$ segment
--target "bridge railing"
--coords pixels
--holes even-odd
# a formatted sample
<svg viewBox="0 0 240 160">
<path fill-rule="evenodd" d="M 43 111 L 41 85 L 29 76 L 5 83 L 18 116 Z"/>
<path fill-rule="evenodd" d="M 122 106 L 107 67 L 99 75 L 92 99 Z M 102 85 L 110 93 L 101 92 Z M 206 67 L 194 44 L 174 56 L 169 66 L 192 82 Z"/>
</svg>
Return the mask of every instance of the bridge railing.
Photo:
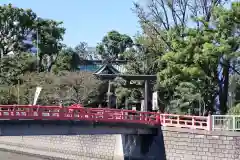
<svg viewBox="0 0 240 160">
<path fill-rule="evenodd" d="M 74 108 L 73 106 L 68 107 L 54 106 L 23 105 L 0 105 L 0 120 L 19 120 L 23 119 L 38 120 L 68 120 L 83 121 L 104 122 L 117 123 L 115 122 L 128 123 L 147 124 L 152 125 L 156 125 L 160 126 L 184 128 L 206 130 L 210 131 L 213 130 L 221 130 L 240 131 L 240 115 L 223 115 L 201 116 L 180 115 L 170 114 L 162 114 L 154 112 L 143 112 L 131 110 L 116 109 L 102 108 L 90 108 L 78 107 Z"/>
<path fill-rule="evenodd" d="M 137 123 L 153 125 L 161 125 L 159 120 L 160 114 L 153 112 L 141 112 L 129 110 L 110 109 L 104 108 L 70 108 L 58 106 L 50 106 L 16 105 L 0 105 L 0 119 L 4 119 L 15 120 L 21 119 L 44 120 L 80 120 L 100 122 L 116 122 L 133 123 Z"/>
<path fill-rule="evenodd" d="M 59 112 L 61 109 L 61 107 L 59 106 L 43 106 L 25 105 L 0 105 L 0 118 L 3 119 L 13 119 L 11 120 L 18 119 L 31 119 L 38 120 L 45 119 L 45 117 L 52 119 L 60 118 L 59 116 Z"/>
<path fill-rule="evenodd" d="M 184 115 L 166 114 L 161 114 L 160 117 L 161 122 L 162 126 L 172 127 L 185 128 L 194 129 L 207 130 L 211 130 L 211 116 L 194 116 Z"/>
<path fill-rule="evenodd" d="M 212 130 L 221 130 L 236 131 L 240 131 L 240 115 L 213 115 L 212 118 Z"/>
<path fill-rule="evenodd" d="M 105 122 L 109 122 L 136 123 L 154 125 L 161 125 L 171 127 L 176 127 L 196 129 L 211 130 L 210 125 L 211 125 L 209 117 L 193 116 L 182 115 L 166 114 L 162 114 L 154 112 L 142 112 L 131 110 L 114 109 L 104 108 L 100 108 L 68 107 L 55 106 L 21 105 L 0 105 L 0 119 L 22 119 L 45 120 L 79 120 L 86 121 Z"/>
</svg>

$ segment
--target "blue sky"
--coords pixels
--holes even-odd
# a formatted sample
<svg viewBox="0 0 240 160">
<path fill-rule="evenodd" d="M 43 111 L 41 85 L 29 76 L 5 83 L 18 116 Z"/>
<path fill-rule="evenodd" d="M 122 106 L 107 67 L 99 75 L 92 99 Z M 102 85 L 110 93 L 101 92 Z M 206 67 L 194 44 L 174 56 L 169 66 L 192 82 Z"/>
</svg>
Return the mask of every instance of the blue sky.
<svg viewBox="0 0 240 160">
<path fill-rule="evenodd" d="M 136 16 L 132 13 L 131 9 L 133 0 L 0 0 L 0 4 L 6 4 L 11 3 L 15 6 L 23 8 L 30 8 L 40 16 L 40 17 L 63 21 L 66 29 L 66 33 L 64 39 L 64 43 L 70 46 L 74 46 L 82 41 L 88 42 L 89 46 L 94 46 L 101 41 L 102 37 L 109 31 L 113 29 L 126 34 L 133 36 L 140 30 L 137 20 Z"/>
</svg>

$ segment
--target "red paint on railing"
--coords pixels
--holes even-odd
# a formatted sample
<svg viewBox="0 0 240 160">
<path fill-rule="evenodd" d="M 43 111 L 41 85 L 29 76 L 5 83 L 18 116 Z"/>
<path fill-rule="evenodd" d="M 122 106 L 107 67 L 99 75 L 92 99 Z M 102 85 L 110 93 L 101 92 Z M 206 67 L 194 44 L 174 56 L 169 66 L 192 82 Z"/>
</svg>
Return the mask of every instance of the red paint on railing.
<svg viewBox="0 0 240 160">
<path fill-rule="evenodd" d="M 132 123 L 136 123 L 154 125 L 160 125 L 160 121 L 156 119 L 157 117 L 157 112 L 141 112 L 129 110 L 112 109 L 104 108 L 85 108 L 77 106 L 66 107 L 56 106 L 42 106 L 34 105 L 36 106 L 30 105 L 0 105 L 0 119 L 5 119 L 14 120 L 21 119 L 44 120 L 79 120 L 99 122 L 117 122 Z"/>
<path fill-rule="evenodd" d="M 175 127 L 206 130 L 211 130 L 211 117 L 182 115 L 166 114 L 162 114 L 155 112 L 143 112 L 131 110 L 114 109 L 104 108 L 85 108 L 81 105 L 73 105 L 68 107 L 56 106 L 49 106 L 27 105 L 0 105 L 0 119 L 4 119 L 15 120 L 21 119 L 44 120 L 68 120 L 100 122 L 114 122 L 131 123 L 135 123 L 153 125 L 160 125 L 168 127 Z"/>
</svg>

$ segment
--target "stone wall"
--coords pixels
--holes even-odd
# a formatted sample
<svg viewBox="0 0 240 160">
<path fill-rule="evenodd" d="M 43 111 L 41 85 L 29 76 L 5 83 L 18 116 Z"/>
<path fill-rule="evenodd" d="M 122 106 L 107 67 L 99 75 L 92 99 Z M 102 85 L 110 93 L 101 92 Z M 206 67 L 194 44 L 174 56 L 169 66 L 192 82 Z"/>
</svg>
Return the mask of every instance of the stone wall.
<svg viewBox="0 0 240 160">
<path fill-rule="evenodd" d="M 194 130 L 183 129 L 175 128 L 167 128 L 163 130 L 163 135 L 164 139 L 166 156 L 167 160 L 240 160 L 240 132 L 210 132 Z"/>
<path fill-rule="evenodd" d="M 164 127 L 157 130 L 156 134 L 148 135 L 126 135 L 122 136 L 124 156 L 126 160 L 130 159 L 133 160 L 240 160 L 240 132 L 211 132 L 178 128 L 168 128 Z"/>
<path fill-rule="evenodd" d="M 165 160 L 166 158 L 165 150 L 162 132 L 161 133 L 161 129 L 155 129 L 155 132 L 152 132 L 155 134 L 147 135 L 122 135 L 123 149 L 124 156 L 125 160 Z"/>
<path fill-rule="evenodd" d="M 240 160 L 240 132 L 212 132 L 175 128 L 160 128 L 158 129 L 153 129 L 151 134 L 141 134 L 143 135 L 135 134 L 94 134 L 51 136 L 44 135 L 36 136 L 0 136 L 0 149 L 15 151 L 35 155 L 41 155 L 49 157 L 54 157 L 57 159 L 96 160 L 165 160 Z"/>
<path fill-rule="evenodd" d="M 80 160 L 78 159 L 91 160 L 113 160 L 111 159 L 118 160 L 123 160 L 123 155 L 122 146 L 121 135 L 77 135 L 75 136 L 8 136 L 0 137 L 0 148 L 9 150 L 13 151 L 22 152 L 27 154 L 42 155 L 49 157 L 54 157 L 57 159 L 73 159 Z"/>
</svg>

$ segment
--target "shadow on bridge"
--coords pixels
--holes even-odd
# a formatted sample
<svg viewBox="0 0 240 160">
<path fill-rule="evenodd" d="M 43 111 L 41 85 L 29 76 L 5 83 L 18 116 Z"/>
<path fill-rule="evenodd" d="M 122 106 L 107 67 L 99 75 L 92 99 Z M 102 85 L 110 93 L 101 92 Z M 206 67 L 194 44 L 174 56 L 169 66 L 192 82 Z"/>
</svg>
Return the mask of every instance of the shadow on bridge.
<svg viewBox="0 0 240 160">
<path fill-rule="evenodd" d="M 153 130 L 154 126 L 147 125 L 145 124 L 123 123 L 117 122 L 119 123 L 113 123 L 81 121 L 76 121 L 54 120 L 1 120 L 0 123 L 0 135 L 3 136 L 22 136 L 45 135 L 73 135 L 96 134 L 153 134 Z"/>
</svg>

